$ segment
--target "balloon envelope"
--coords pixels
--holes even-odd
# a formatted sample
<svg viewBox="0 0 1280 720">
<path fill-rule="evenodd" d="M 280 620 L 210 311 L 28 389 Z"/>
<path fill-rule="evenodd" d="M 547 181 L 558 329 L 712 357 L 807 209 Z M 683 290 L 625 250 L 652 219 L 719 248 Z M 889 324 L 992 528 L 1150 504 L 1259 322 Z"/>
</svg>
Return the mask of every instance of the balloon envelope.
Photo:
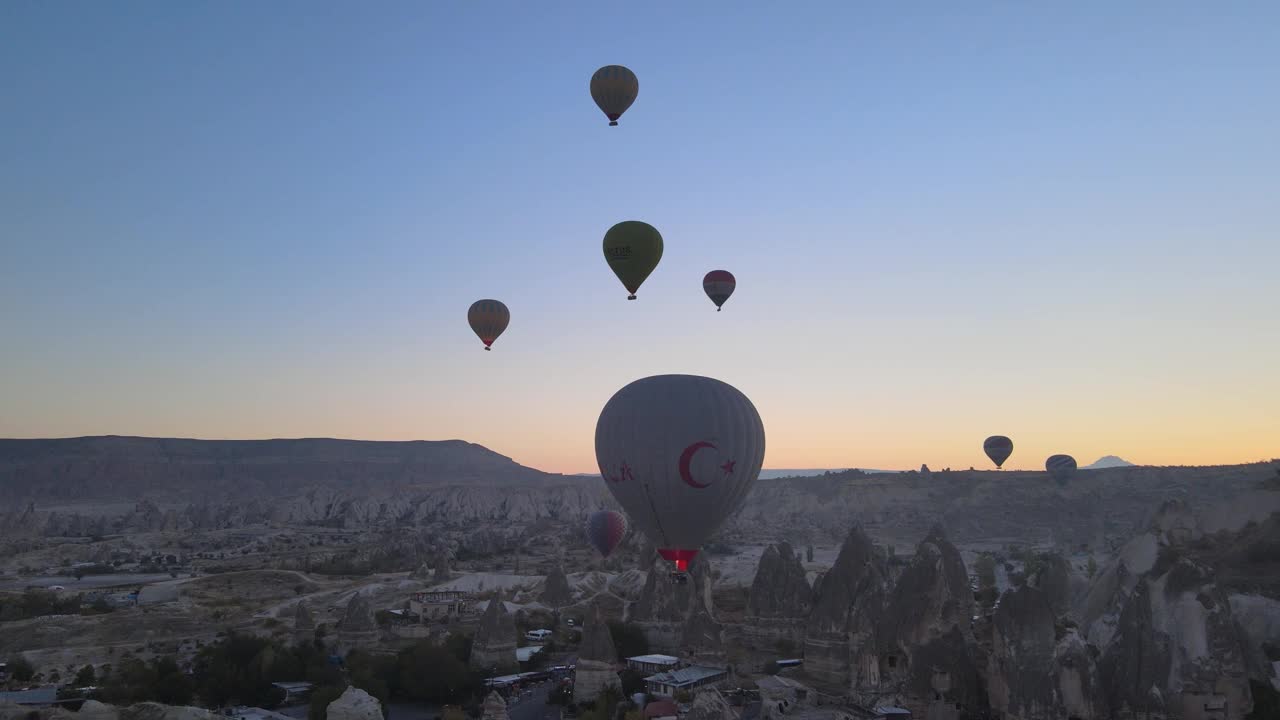
<svg viewBox="0 0 1280 720">
<path fill-rule="evenodd" d="M 758 412 L 747 397 L 728 384 L 710 378 L 686 375 L 662 375 L 637 380 L 618 391 L 606 404 L 596 425 L 595 446 L 599 468 L 606 484 L 636 527 L 654 543 L 660 554 L 683 572 L 701 547 L 722 524 L 740 508 L 760 472 L 765 452 L 764 428 Z"/>
<path fill-rule="evenodd" d="M 593 75 L 590 82 L 590 90 L 593 100 L 610 121 L 609 125 L 616 126 L 619 118 L 634 102 L 638 94 L 638 79 L 630 69 L 620 65 L 608 65 L 597 70 Z"/>
<path fill-rule="evenodd" d="M 1046 460 L 1045 468 L 1052 478 L 1060 484 L 1064 484 L 1075 475 L 1077 468 L 1076 460 L 1071 456 L 1063 454 L 1058 454 L 1050 457 Z"/>
<path fill-rule="evenodd" d="M 489 299 L 484 299 L 474 302 L 468 312 L 468 322 L 475 333 L 482 341 L 487 349 L 505 330 L 509 324 L 510 316 L 508 308 L 500 301 Z"/>
<path fill-rule="evenodd" d="M 626 534 L 627 528 L 627 522 L 623 514 L 612 511 L 599 511 L 589 516 L 587 523 L 587 536 L 590 543 L 606 558 L 613 552 Z"/>
<path fill-rule="evenodd" d="M 988 437 L 984 442 L 983 449 L 987 456 L 1000 468 L 1012 453 L 1013 447 L 1011 439 L 1005 436 L 997 436 Z"/>
<path fill-rule="evenodd" d="M 713 270 L 705 275 L 703 281 L 704 291 L 707 295 L 719 309 L 732 294 L 736 286 L 736 280 L 730 272 L 723 270 Z"/>
<path fill-rule="evenodd" d="M 603 241 L 604 256 L 609 266 L 630 293 L 629 299 L 635 299 L 635 294 L 640 286 L 656 267 L 663 254 L 663 240 L 659 232 L 647 223 L 632 220 L 620 222 L 608 230 Z"/>
</svg>

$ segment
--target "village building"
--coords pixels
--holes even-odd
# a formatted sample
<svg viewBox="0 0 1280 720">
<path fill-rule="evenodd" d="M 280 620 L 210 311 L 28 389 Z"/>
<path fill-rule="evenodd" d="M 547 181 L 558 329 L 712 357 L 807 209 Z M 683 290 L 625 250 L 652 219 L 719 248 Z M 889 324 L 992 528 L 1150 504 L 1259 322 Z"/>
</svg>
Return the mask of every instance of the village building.
<svg viewBox="0 0 1280 720">
<path fill-rule="evenodd" d="M 726 680 L 728 676 L 727 669 L 694 665 L 663 672 L 645 678 L 646 689 L 651 694 L 672 697 L 681 692 L 691 693 L 699 688 L 718 685 Z"/>
<path fill-rule="evenodd" d="M 412 594 L 409 601 L 409 609 L 410 613 L 417 616 L 420 622 L 427 622 L 453 620 L 471 612 L 471 604 L 465 592 L 457 591 L 425 591 Z"/>
<path fill-rule="evenodd" d="M 673 656 L 657 654 L 628 657 L 626 661 L 629 669 L 642 673 L 654 674 L 676 669 L 680 663 L 679 658 Z"/>
</svg>

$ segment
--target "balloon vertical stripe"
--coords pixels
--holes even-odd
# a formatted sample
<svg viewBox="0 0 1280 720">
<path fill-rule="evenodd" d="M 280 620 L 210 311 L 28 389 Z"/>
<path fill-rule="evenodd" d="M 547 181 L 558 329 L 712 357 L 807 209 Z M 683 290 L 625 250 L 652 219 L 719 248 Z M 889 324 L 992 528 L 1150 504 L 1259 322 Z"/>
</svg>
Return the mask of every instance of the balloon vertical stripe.
<svg viewBox="0 0 1280 720">
<path fill-rule="evenodd" d="M 500 301 L 489 299 L 484 299 L 474 302 L 468 312 L 468 322 L 475 333 L 488 349 L 492 344 L 507 328 L 510 320 L 510 314 L 508 308 Z"/>
</svg>

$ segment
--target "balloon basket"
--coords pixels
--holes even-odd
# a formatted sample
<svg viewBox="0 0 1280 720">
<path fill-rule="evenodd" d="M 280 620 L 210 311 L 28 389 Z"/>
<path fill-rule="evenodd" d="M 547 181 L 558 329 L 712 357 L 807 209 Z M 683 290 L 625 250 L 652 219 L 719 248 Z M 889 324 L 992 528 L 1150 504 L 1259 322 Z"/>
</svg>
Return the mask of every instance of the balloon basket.
<svg viewBox="0 0 1280 720">
<path fill-rule="evenodd" d="M 618 124 L 619 123 L 615 120 L 611 120 L 609 123 L 610 126 L 617 126 Z"/>
<path fill-rule="evenodd" d="M 630 294 L 627 299 L 630 300 L 636 300 L 637 298 L 637 296 L 633 294 Z"/>
<path fill-rule="evenodd" d="M 484 349 L 486 351 L 491 351 L 491 349 L 489 346 L 485 346 Z"/>
</svg>

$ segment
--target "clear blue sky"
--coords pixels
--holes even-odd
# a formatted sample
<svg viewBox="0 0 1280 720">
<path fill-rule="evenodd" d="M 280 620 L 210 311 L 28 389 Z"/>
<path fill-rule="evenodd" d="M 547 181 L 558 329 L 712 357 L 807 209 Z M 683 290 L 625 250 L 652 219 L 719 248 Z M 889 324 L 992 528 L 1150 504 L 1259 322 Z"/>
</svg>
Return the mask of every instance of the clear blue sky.
<svg viewBox="0 0 1280 720">
<path fill-rule="evenodd" d="M 13 2 L 0 5 L 0 436 L 31 437 L 106 433 L 212 437 L 467 438 L 547 470 L 592 471 L 592 430 L 600 408 L 619 386 L 650 373 L 687 372 L 716 376 L 746 391 L 765 416 L 769 466 L 981 466 L 980 440 L 996 431 L 1015 437 L 1014 467 L 1038 467 L 1049 452 L 1074 452 L 1083 464 L 1108 451 L 1138 462 L 1237 462 L 1280 454 L 1280 93 L 1280 4 L 1271 2 L 885 3 L 627 3 Z M 634 303 L 607 269 L 599 245 L 605 229 L 621 219 L 645 219 L 664 233 L 667 254 Z M 640 78 L 639 99 L 612 129 L 586 92 L 591 72 L 611 62 L 629 65 Z M 482 296 L 506 301 L 512 327 L 487 354 L 464 323 L 467 306 Z M 701 291 L 701 275 L 720 266 L 738 275 L 738 292 L 718 315 Z"/>
</svg>

